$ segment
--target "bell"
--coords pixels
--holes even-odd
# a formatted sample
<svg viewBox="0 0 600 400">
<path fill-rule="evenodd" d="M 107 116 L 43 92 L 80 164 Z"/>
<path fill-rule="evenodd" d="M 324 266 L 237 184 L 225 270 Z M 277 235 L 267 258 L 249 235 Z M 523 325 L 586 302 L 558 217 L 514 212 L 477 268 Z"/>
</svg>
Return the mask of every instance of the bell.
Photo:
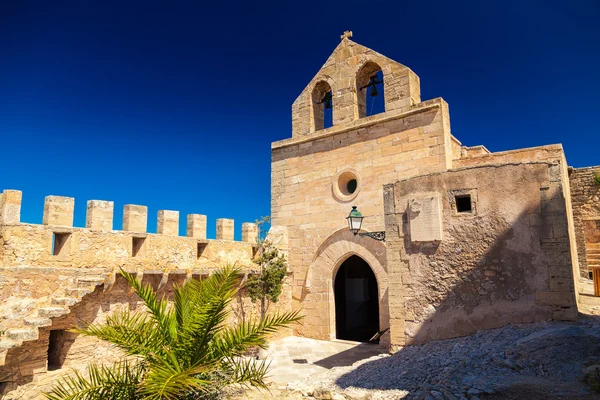
<svg viewBox="0 0 600 400">
<path fill-rule="evenodd" d="M 331 99 L 329 99 L 324 102 L 324 108 L 326 109 L 330 109 L 332 108 L 332 104 Z"/>
<path fill-rule="evenodd" d="M 373 98 L 374 97 L 378 95 L 378 92 L 375 85 L 372 85 L 371 88 L 370 94 Z"/>
</svg>

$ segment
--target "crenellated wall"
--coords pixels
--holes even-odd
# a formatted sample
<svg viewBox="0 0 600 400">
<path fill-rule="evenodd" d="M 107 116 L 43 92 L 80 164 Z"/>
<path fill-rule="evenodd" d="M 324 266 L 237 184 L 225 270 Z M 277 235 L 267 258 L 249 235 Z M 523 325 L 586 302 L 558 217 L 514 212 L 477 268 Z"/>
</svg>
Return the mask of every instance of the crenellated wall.
<svg viewBox="0 0 600 400">
<path fill-rule="evenodd" d="M 179 211 L 158 210 L 157 234 L 147 233 L 148 210 L 146 206 L 128 204 L 124 206 L 122 231 L 113 230 L 114 203 L 110 201 L 91 200 L 87 201 L 87 208 L 85 228 L 73 227 L 74 198 L 57 196 L 46 196 L 42 224 L 29 224 L 20 222 L 21 191 L 6 190 L 1 194 L 0 209 L 0 237 L 1 243 L 0 266 L 7 267 L 27 266 L 73 268 L 112 268 L 122 267 L 128 270 L 182 269 L 189 270 L 218 268 L 230 262 L 245 267 L 251 266 L 257 237 L 257 226 L 253 223 L 242 223 L 242 241 L 234 241 L 234 219 L 217 219 L 217 239 L 206 240 L 206 229 L 207 219 L 205 215 L 191 214 L 187 215 L 187 237 L 179 236 Z"/>
</svg>

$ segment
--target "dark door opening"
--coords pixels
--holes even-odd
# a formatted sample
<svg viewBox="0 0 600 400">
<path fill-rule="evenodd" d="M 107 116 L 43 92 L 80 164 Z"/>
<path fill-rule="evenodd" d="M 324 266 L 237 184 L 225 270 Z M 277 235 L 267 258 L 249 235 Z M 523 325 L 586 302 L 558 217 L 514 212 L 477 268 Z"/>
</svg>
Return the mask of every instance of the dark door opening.
<svg viewBox="0 0 600 400">
<path fill-rule="evenodd" d="M 361 258 L 357 256 L 350 256 L 340 267 L 335 278 L 334 288 L 336 321 L 336 337 L 340 339 L 364 342 L 368 342 L 379 330 L 379 311 L 377 282 L 374 274 L 369 265 Z"/>
</svg>

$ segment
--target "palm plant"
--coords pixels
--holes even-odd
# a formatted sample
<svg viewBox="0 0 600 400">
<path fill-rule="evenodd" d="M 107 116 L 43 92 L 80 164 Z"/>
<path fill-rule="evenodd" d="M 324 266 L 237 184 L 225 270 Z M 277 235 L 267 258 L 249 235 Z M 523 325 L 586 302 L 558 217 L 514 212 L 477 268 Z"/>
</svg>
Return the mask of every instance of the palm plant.
<svg viewBox="0 0 600 400">
<path fill-rule="evenodd" d="M 245 351 L 256 346 L 265 348 L 267 336 L 300 320 L 301 316 L 296 312 L 268 315 L 264 319 L 231 325 L 226 322 L 231 312 L 230 304 L 239 289 L 239 269 L 228 266 L 203 280 L 190 280 L 179 287 L 175 287 L 173 300 L 159 299 L 155 291 L 148 285 L 143 285 L 132 275 L 122 270 L 122 274 L 145 304 L 147 311 L 134 313 L 124 310 L 113 313 L 104 324 L 94 324 L 75 330 L 81 334 L 105 340 L 123 350 L 127 357 L 113 366 L 89 365 L 87 373 L 77 372 L 58 381 L 45 396 L 50 400 L 141 399 L 216 399 L 224 388 L 232 384 L 254 385 L 260 387 L 265 387 L 264 379 L 268 366 L 265 362 L 242 357 Z"/>
</svg>

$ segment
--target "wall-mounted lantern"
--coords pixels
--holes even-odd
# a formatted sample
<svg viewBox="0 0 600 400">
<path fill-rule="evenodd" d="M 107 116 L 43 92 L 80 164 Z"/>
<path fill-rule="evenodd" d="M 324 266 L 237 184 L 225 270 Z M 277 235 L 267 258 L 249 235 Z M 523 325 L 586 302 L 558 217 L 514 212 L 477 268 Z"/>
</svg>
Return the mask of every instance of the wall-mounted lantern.
<svg viewBox="0 0 600 400">
<path fill-rule="evenodd" d="M 353 206 L 351 211 L 347 218 L 350 231 L 354 234 L 354 236 L 358 235 L 362 237 L 367 236 L 373 239 L 380 241 L 385 241 L 385 231 L 372 232 L 368 232 L 360 233 L 361 228 L 363 219 L 364 218 L 360 212 L 358 211 L 356 206 Z"/>
</svg>

